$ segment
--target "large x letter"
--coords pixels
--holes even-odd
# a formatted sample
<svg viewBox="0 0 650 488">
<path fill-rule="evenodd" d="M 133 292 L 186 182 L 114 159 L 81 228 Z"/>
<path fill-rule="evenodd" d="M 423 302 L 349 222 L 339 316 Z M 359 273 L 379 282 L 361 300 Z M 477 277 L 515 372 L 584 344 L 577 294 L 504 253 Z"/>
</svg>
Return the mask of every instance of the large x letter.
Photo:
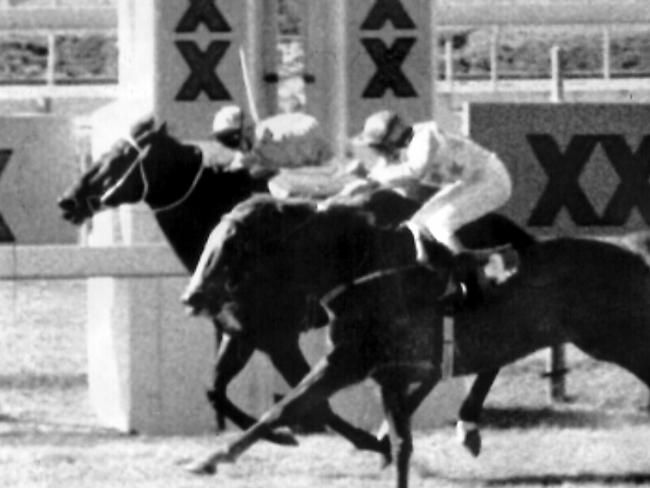
<svg viewBox="0 0 650 488">
<path fill-rule="evenodd" d="M 368 15 L 361 25 L 361 30 L 379 30 L 388 20 L 392 23 L 395 29 L 416 29 L 416 25 L 410 17 L 402 4 L 399 0 L 377 0 L 370 11 Z"/>
<path fill-rule="evenodd" d="M 195 101 L 203 90 L 210 100 L 232 100 L 231 95 L 216 74 L 216 67 L 225 53 L 230 43 L 229 41 L 213 40 L 209 45 L 206 51 L 203 53 L 193 41 L 176 41 L 176 45 L 191 70 L 190 75 L 181 87 L 175 99 L 178 101 Z"/>
<path fill-rule="evenodd" d="M 363 44 L 376 66 L 376 72 L 362 93 L 362 98 L 381 98 L 388 88 L 392 89 L 396 97 L 401 98 L 418 97 L 413 86 L 401 70 L 401 66 L 417 39 L 413 37 L 402 37 L 395 40 L 391 47 L 387 48 L 382 39 L 368 38 L 362 39 Z"/>
<path fill-rule="evenodd" d="M 178 24 L 175 31 L 177 33 L 188 33 L 196 31 L 200 23 L 204 23 L 210 32 L 230 32 L 231 29 L 228 23 L 214 3 L 214 0 L 190 0 L 190 6 L 181 19 Z"/>
<path fill-rule="evenodd" d="M 0 242 L 15 242 L 15 237 L 6 223 L 1 214 L 0 215 Z M 0 149 L 0 176 L 1 176 L 8 163 L 11 156 L 13 152 L 11 149 Z"/>
<path fill-rule="evenodd" d="M 634 207 L 638 209 L 646 224 L 650 224 L 650 186 L 648 182 L 650 175 L 650 136 L 644 136 L 636 152 L 632 152 L 622 135 L 601 135 L 601 144 L 611 163 L 621 180 L 606 208 L 603 215 L 603 225 L 621 226 L 627 222 Z"/>
<path fill-rule="evenodd" d="M 565 207 L 577 225 L 586 226 L 598 225 L 600 220 L 578 182 L 579 177 L 584 167 L 588 161 L 598 141 L 598 136 L 588 135 L 577 135 L 572 138 L 564 155 L 553 138 L 550 134 L 531 134 L 526 137 L 535 155 L 549 178 L 548 183 L 544 191 L 528 219 L 528 226 L 551 226 L 560 210 Z"/>
</svg>

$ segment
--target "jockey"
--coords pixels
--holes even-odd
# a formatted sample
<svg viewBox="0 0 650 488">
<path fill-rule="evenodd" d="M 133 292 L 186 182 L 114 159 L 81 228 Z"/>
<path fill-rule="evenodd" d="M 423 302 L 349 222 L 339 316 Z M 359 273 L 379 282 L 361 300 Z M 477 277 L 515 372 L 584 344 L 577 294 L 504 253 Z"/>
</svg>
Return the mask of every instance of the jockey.
<svg viewBox="0 0 650 488">
<path fill-rule="evenodd" d="M 390 187 L 406 196 L 422 202 L 422 207 L 404 224 L 414 236 L 417 260 L 421 262 L 428 262 L 422 238 L 428 235 L 445 245 L 455 254 L 463 250 L 454 234 L 460 227 L 498 208 L 507 202 L 511 194 L 512 186 L 510 175 L 501 160 L 493 153 L 467 138 L 445 132 L 433 121 L 411 124 L 392 111 L 384 110 L 371 115 L 366 119 L 362 133 L 350 141 L 353 147 L 361 147 L 372 161 L 365 184 L 378 184 Z M 354 188 L 344 188 L 342 193 L 353 194 L 361 189 L 358 183 Z M 431 187 L 427 200 L 422 199 L 422 187 Z"/>
<path fill-rule="evenodd" d="M 276 170 L 281 168 L 320 165 L 333 157 L 333 153 L 321 130 L 319 123 L 313 116 L 303 113 L 284 113 L 275 115 L 255 123 L 247 117 L 239 106 L 229 105 L 222 108 L 215 113 L 212 128 L 212 134 L 216 141 L 235 152 L 235 156 L 229 166 L 230 170 L 244 167 L 254 170 Z"/>
</svg>

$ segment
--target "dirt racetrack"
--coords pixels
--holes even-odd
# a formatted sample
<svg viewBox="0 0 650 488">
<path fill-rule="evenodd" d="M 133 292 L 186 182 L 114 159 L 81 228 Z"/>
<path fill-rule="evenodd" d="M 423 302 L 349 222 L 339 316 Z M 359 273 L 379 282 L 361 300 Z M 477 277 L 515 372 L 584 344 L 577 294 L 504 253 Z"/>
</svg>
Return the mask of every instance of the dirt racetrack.
<svg viewBox="0 0 650 488">
<path fill-rule="evenodd" d="M 28 488 L 179 487 L 347 487 L 393 487 L 393 470 L 379 470 L 375 455 L 356 452 L 338 437 L 327 435 L 302 436 L 299 448 L 280 448 L 262 442 L 242 457 L 238 464 L 223 466 L 215 477 L 197 478 L 180 470 L 179 461 L 202 453 L 235 435 L 188 437 L 146 437 L 125 435 L 99 426 L 86 401 L 85 350 L 85 284 L 81 281 L 0 283 L 0 486 Z M 470 486 L 608 486 L 650 485 L 650 419 L 642 409 L 647 403 L 647 390 L 638 380 L 616 367 L 596 362 L 570 349 L 568 390 L 574 401 L 565 406 L 550 407 L 546 400 L 546 386 L 538 377 L 544 366 L 544 355 L 534 355 L 504 370 L 488 400 L 485 422 L 483 455 L 474 460 L 455 442 L 452 425 L 435 431 L 417 433 L 411 486 Z"/>
</svg>

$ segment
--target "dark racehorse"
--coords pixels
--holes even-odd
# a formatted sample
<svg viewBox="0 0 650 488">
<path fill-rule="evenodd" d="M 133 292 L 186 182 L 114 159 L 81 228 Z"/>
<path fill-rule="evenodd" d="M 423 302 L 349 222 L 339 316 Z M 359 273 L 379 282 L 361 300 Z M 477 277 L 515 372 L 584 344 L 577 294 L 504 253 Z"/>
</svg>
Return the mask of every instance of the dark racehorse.
<svg viewBox="0 0 650 488">
<path fill-rule="evenodd" d="M 380 229 L 355 208 L 334 208 L 320 213 L 308 202 L 283 202 L 256 197 L 236 207 L 214 231 L 185 298 L 191 303 L 196 293 L 207 310 L 231 315 L 236 320 L 251 312 L 237 306 L 239 300 L 253 293 L 270 293 L 270 303 L 256 313 L 273 315 L 275 299 L 289 308 L 288 296 L 296 296 L 315 286 L 325 287 L 344 269 L 362 269 L 370 262 L 380 262 L 388 271 L 375 273 L 335 289 L 323 299 L 332 345 L 331 352 L 314 367 L 307 377 L 255 425 L 227 447 L 188 467 L 194 472 L 213 472 L 218 462 L 232 462 L 264 433 L 300 416 L 342 388 L 371 377 L 379 384 L 390 430 L 399 488 L 407 488 L 412 441 L 409 417 L 440 378 L 442 311 L 437 297 L 446 289 L 454 259 L 442 245 L 430 245 L 431 268 L 413 265 L 390 269 L 390 265 L 413 251 L 410 236 L 400 230 Z M 650 387 L 650 269 L 646 260 L 650 234 L 639 234 L 639 254 L 596 240 L 563 238 L 536 243 L 520 252 L 519 272 L 491 290 L 480 305 L 455 312 L 455 357 L 453 374 L 457 376 L 495 370 L 538 349 L 569 341 L 593 357 L 621 365 Z M 291 290 L 287 297 L 282 297 L 281 289 Z"/>
<path fill-rule="evenodd" d="M 82 177 L 59 201 L 65 219 L 78 224 L 102 208 L 144 200 L 152 209 L 160 227 L 174 250 L 189 271 L 194 270 L 208 235 L 224 213 L 253 193 L 266 191 L 267 177 L 253 177 L 245 170 L 231 172 L 216 168 L 205 169 L 201 163 L 201 151 L 196 146 L 180 143 L 162 127 L 156 129 L 152 118 L 142 122 L 131 134 L 135 143 L 120 140 L 88 170 Z M 233 333 L 231 321 L 215 323 L 218 333 L 225 329 L 231 332 L 220 346 L 214 372 L 213 389 L 208 395 L 217 413 L 218 424 L 222 429 L 224 415 L 243 428 L 250 426 L 255 420 L 229 401 L 226 393 L 228 384 L 241 371 L 256 349 L 264 350 L 289 384 L 296 384 L 310 369 L 299 348 L 298 336 L 304 329 L 304 322 L 299 313 L 275 323 L 269 321 L 254 327 L 244 323 L 245 333 Z M 417 204 L 389 192 L 377 192 L 355 203 L 372 213 L 381 225 L 402 221 L 417 208 Z M 458 414 L 462 421 L 477 422 L 486 396 L 497 372 L 479 375 Z M 472 248 L 504 243 L 502 235 L 509 235 L 506 240 L 514 239 L 508 232 L 500 232 L 499 226 L 509 230 L 513 225 L 496 217 L 489 233 L 479 226 L 470 226 L 461 232 L 461 241 Z M 466 445 L 476 455 L 480 447 L 478 432 L 466 439 Z M 515 232 L 515 243 L 521 246 L 529 245 L 530 237 L 520 232 Z M 318 295 L 311 293 L 299 299 L 311 309 Z M 321 413 L 315 412 L 311 424 L 322 422 Z M 354 275 L 342 275 L 346 280 Z"/>
<path fill-rule="evenodd" d="M 142 123 L 133 135 L 134 142 L 119 141 L 90 168 L 81 178 L 59 201 L 65 219 L 77 225 L 103 208 L 144 201 L 154 212 L 159 225 L 175 252 L 189 271 L 194 270 L 210 232 L 222 216 L 236 204 L 254 193 L 266 191 L 269 174 L 253 177 L 247 170 L 229 171 L 218 168 L 205 168 L 202 164 L 202 154 L 198 147 L 180 142 L 166 132 L 164 125 L 156 130 L 153 121 Z M 272 362 L 290 385 L 295 385 L 309 370 L 309 365 L 300 350 L 298 336 L 304 329 L 300 320 L 276 324 L 270 316 L 261 329 L 250 334 L 233 333 L 230 321 L 215 320 L 216 330 L 229 332 L 220 346 L 214 372 L 214 385 L 209 397 L 217 412 L 218 422 L 224 415 L 241 428 L 247 428 L 257 420 L 241 410 L 228 399 L 226 392 L 229 382 L 241 371 L 257 348 L 268 354 Z M 388 457 L 388 441 L 379 442 L 374 436 L 352 426 L 325 407 L 314 413 L 311 424 L 326 422 L 330 427 L 349 439 L 358 447 L 377 451 Z M 295 442 L 291 436 L 271 433 L 267 439 L 283 444 Z"/>
</svg>

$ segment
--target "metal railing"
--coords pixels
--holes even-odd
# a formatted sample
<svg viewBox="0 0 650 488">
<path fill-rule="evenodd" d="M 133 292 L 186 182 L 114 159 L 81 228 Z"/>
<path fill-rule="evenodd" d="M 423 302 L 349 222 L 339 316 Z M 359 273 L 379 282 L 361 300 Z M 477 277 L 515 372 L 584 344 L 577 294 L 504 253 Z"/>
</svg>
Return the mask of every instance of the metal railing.
<svg viewBox="0 0 650 488">
<path fill-rule="evenodd" d="M 456 67 L 457 56 L 454 50 L 454 34 L 459 32 L 466 33 L 471 31 L 473 27 L 456 27 L 446 26 L 440 29 L 439 34 L 443 40 L 443 48 L 439 60 L 442 69 L 438 79 L 445 81 L 447 85 L 451 85 L 457 80 L 489 80 L 495 89 L 499 80 L 550 78 L 552 74 L 548 70 L 542 75 L 533 76 L 528 72 L 514 72 L 510 70 L 501 70 L 500 65 L 500 42 L 504 26 L 493 24 L 490 28 L 489 44 L 487 58 L 489 66 L 489 72 L 477 74 L 458 73 Z M 650 72 L 642 71 L 622 70 L 615 72 L 612 68 L 612 32 L 613 26 L 609 24 L 594 26 L 599 29 L 600 40 L 599 55 L 601 60 L 600 67 L 584 70 L 575 70 L 569 73 L 565 73 L 566 78 L 595 78 L 607 81 L 616 78 L 624 77 L 628 78 L 643 77 L 650 77 Z M 650 33 L 650 23 L 647 29 Z"/>
<path fill-rule="evenodd" d="M 444 44 L 441 64 L 443 68 L 440 77 L 448 86 L 458 79 L 488 79 L 496 89 L 499 80 L 517 78 L 521 76 L 500 69 L 499 64 L 500 41 L 504 27 L 512 26 L 567 25 L 572 24 L 577 25 L 594 26 L 600 29 L 601 41 L 601 66 L 597 73 L 600 79 L 609 80 L 613 76 L 611 63 L 612 27 L 617 24 L 650 24 L 650 11 L 647 7 L 647 0 L 565 0 L 559 9 L 543 0 L 450 0 L 437 0 L 439 34 L 483 28 L 491 29 L 489 48 L 489 72 L 479 76 L 458 73 L 454 66 L 454 53 L 452 40 L 449 36 Z M 117 14 L 116 1 L 96 1 L 97 6 L 77 6 L 70 0 L 41 0 L 33 4 L 23 4 L 13 0 L 0 0 L 0 35 L 15 34 L 44 36 L 47 40 L 47 60 L 44 78 L 26 83 L 59 84 L 77 83 L 73 80 L 56 77 L 57 54 L 56 41 L 60 36 L 98 34 L 115 36 L 117 32 Z M 117 78 L 99 79 L 91 78 L 78 81 L 84 83 L 102 82 L 117 83 Z M 24 83 L 24 80 L 8 80 L 4 83 Z"/>
<path fill-rule="evenodd" d="M 72 6 L 70 1 L 57 0 L 41 1 L 35 6 L 17 6 L 10 0 L 0 0 L 0 36 L 29 36 L 42 37 L 47 47 L 46 64 L 43 78 L 27 79 L 9 79 L 0 81 L 4 84 L 42 84 L 50 86 L 57 84 L 84 83 L 117 83 L 117 77 L 95 77 L 78 80 L 57 76 L 57 40 L 64 36 L 86 36 L 96 34 L 109 37 L 117 36 L 117 11 L 115 6 L 102 6 L 82 7 Z"/>
</svg>

